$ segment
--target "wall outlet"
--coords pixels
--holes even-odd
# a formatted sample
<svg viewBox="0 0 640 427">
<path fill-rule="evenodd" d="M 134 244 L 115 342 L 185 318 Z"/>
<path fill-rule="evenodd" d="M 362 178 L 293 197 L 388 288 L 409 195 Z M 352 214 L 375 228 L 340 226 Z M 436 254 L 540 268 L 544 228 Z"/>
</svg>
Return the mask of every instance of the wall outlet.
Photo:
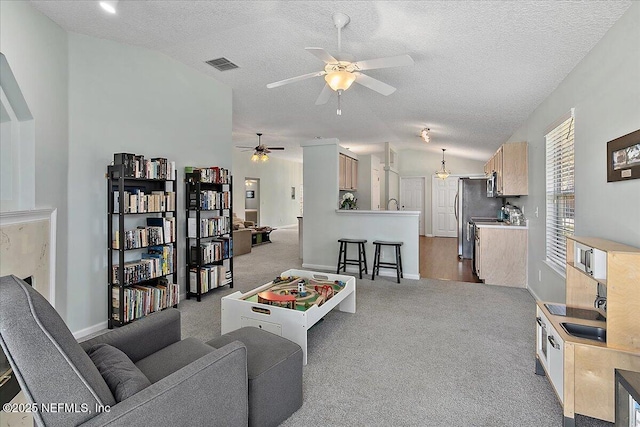
<svg viewBox="0 0 640 427">
<path fill-rule="evenodd" d="M 539 212 L 538 207 L 536 207 L 535 212 L 535 217 L 538 218 L 539 216 Z"/>
<path fill-rule="evenodd" d="M 541 282 L 541 271 L 539 268 L 538 275 L 538 281 Z"/>
</svg>

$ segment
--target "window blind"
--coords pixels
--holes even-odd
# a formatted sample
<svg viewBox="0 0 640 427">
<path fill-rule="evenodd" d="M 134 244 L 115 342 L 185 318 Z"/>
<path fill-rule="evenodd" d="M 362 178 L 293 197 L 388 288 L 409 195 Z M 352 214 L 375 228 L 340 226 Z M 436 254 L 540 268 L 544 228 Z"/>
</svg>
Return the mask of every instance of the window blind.
<svg viewBox="0 0 640 427">
<path fill-rule="evenodd" d="M 546 260 L 553 266 L 561 271 L 565 271 L 566 251 L 566 236 L 572 236 L 574 232 L 575 206 L 574 193 L 574 120 L 572 116 L 555 127 L 545 136 L 546 142 Z"/>
</svg>

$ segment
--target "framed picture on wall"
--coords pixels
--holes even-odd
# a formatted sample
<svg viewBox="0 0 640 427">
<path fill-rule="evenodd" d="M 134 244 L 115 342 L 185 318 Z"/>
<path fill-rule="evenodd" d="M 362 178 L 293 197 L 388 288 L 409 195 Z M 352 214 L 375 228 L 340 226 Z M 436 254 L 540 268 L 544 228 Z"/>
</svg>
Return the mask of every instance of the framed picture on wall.
<svg viewBox="0 0 640 427">
<path fill-rule="evenodd" d="M 608 142 L 607 145 L 607 182 L 612 182 L 640 178 L 640 130 L 628 134 Z"/>
<path fill-rule="evenodd" d="M 254 198 L 255 196 L 254 190 L 247 190 L 246 193 L 246 198 Z"/>
</svg>

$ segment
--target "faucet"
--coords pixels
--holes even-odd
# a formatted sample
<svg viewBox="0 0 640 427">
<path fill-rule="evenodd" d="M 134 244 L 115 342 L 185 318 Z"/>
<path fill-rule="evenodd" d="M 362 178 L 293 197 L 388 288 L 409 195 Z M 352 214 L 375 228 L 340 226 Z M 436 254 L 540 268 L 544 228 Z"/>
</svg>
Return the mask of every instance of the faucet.
<svg viewBox="0 0 640 427">
<path fill-rule="evenodd" d="M 395 202 L 396 206 L 396 210 L 400 210 L 399 209 L 398 201 L 394 198 L 392 198 L 388 200 L 387 206 L 387 210 L 391 210 L 389 208 L 390 203 L 393 201 Z"/>
</svg>

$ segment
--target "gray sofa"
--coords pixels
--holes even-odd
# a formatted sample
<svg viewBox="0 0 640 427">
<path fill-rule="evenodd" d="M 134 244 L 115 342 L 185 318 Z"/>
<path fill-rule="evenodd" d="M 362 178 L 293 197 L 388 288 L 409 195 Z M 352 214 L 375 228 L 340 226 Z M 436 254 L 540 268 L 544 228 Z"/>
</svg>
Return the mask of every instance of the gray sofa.
<svg viewBox="0 0 640 427">
<path fill-rule="evenodd" d="M 284 399 L 272 398 L 267 406 L 281 409 L 273 417 L 260 420 L 252 425 L 277 425 L 300 407 L 302 400 L 302 360 L 300 347 L 283 338 L 255 328 L 244 328 L 237 333 L 247 341 L 248 346 L 236 339 L 220 338 L 214 347 L 192 338 L 181 340 L 179 310 L 167 309 L 79 344 L 55 310 L 40 294 L 23 281 L 13 276 L 0 277 L 0 345 L 7 356 L 22 389 L 29 402 L 44 404 L 60 403 L 74 405 L 62 411 L 39 411 L 33 414 L 38 425 L 57 426 L 81 425 L 92 426 L 204 425 L 211 426 L 243 426 L 250 423 L 250 413 L 264 413 L 265 397 L 275 389 L 283 390 L 277 381 L 283 375 L 282 368 L 297 380 L 284 391 L 295 396 Z M 253 366 L 247 364 L 247 347 L 258 348 L 253 357 Z M 286 348 L 284 352 L 263 351 L 268 342 L 275 348 Z M 264 385 L 264 379 L 273 379 L 277 382 Z M 104 407 L 110 409 L 101 413 L 95 410 Z M 108 357 L 100 358 L 104 349 Z M 122 363 L 112 366 L 115 359 Z M 114 376 L 118 377 L 114 386 Z"/>
</svg>

